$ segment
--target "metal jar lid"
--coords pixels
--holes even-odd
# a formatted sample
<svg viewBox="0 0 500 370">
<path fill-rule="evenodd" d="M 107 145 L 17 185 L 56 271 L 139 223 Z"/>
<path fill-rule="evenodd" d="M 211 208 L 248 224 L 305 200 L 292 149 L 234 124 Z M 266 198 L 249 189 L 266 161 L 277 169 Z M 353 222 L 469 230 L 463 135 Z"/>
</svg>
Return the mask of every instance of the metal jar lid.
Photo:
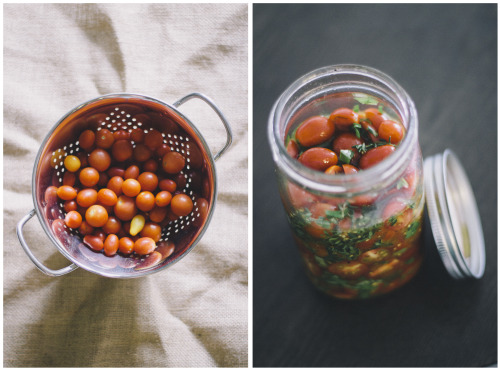
<svg viewBox="0 0 500 370">
<path fill-rule="evenodd" d="M 471 186 L 464 169 L 455 154 L 447 148 L 442 154 L 438 154 L 428 158 L 424 162 L 424 177 L 426 200 L 432 231 L 439 253 L 447 270 L 451 276 L 457 279 L 471 277 L 479 279 L 483 276 L 485 267 L 485 253 L 484 238 L 479 214 L 475 198 Z"/>
</svg>

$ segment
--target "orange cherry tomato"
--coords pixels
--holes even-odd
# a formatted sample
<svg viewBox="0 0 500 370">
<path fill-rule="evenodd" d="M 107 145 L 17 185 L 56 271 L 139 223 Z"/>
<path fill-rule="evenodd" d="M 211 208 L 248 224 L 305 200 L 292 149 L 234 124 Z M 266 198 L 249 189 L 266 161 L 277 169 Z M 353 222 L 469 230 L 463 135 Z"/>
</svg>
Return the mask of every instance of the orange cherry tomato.
<svg viewBox="0 0 500 370">
<path fill-rule="evenodd" d="M 107 233 L 108 234 L 118 234 L 121 229 L 122 224 L 121 223 L 119 219 L 114 216 L 109 216 L 107 221 L 105 225 L 103 227 L 103 231 Z"/>
<path fill-rule="evenodd" d="M 119 240 L 119 251 L 124 254 L 127 255 L 132 253 L 134 248 L 134 242 L 131 238 L 127 237 L 124 237 Z"/>
<path fill-rule="evenodd" d="M 88 161 L 91 167 L 95 168 L 97 171 L 102 172 L 106 171 L 110 166 L 111 162 L 111 158 L 109 154 L 106 150 L 99 148 L 95 148 L 90 154 L 88 158 Z"/>
<path fill-rule="evenodd" d="M 122 193 L 122 186 L 124 182 L 123 178 L 118 176 L 114 176 L 109 180 L 107 184 L 107 188 L 111 190 L 118 196 L 120 196 Z"/>
<path fill-rule="evenodd" d="M 361 156 L 359 163 L 359 167 L 362 169 L 366 169 L 371 167 L 377 164 L 393 153 L 395 149 L 395 147 L 391 145 L 382 145 L 369 150 L 365 154 Z"/>
<path fill-rule="evenodd" d="M 342 166 L 334 165 L 329 167 L 325 170 L 326 175 L 327 174 L 338 174 L 343 172 Z"/>
<path fill-rule="evenodd" d="M 338 158 L 336 153 L 326 148 L 319 147 L 315 147 L 307 150 L 298 158 L 299 162 L 308 167 L 315 170 L 324 171 L 329 167 L 337 164 Z"/>
<path fill-rule="evenodd" d="M 113 234 L 109 234 L 106 238 L 103 246 L 105 255 L 110 256 L 111 256 L 115 255 L 118 250 L 119 246 L 119 239 L 117 235 Z"/>
<path fill-rule="evenodd" d="M 147 255 L 151 253 L 155 250 L 156 246 L 156 245 L 155 241 L 151 238 L 147 237 L 142 237 L 135 241 L 133 249 L 135 253 L 139 254 L 140 255 Z"/>
<path fill-rule="evenodd" d="M 137 196 L 140 192 L 141 191 L 141 187 L 140 182 L 132 178 L 128 178 L 123 182 L 122 189 L 123 194 L 124 194 L 129 197 L 133 197 Z"/>
<path fill-rule="evenodd" d="M 83 242 L 92 249 L 96 251 L 100 251 L 104 248 L 104 243 L 102 239 L 98 236 L 92 235 L 85 235 L 83 239 Z"/>
<path fill-rule="evenodd" d="M 81 184 L 87 187 L 91 187 L 96 185 L 99 181 L 99 173 L 95 168 L 91 167 L 86 167 L 80 171 L 79 178 Z"/>
<path fill-rule="evenodd" d="M 355 166 L 348 164 L 343 164 L 342 166 L 344 174 L 348 175 L 350 174 L 354 174 L 359 172 L 358 170 Z"/>
<path fill-rule="evenodd" d="M 152 239 L 156 242 L 160 241 L 161 235 L 161 229 L 160 225 L 157 224 L 152 222 L 147 222 L 144 226 L 140 233 L 141 238 L 142 237 L 148 237 Z"/>
<path fill-rule="evenodd" d="M 156 205 L 160 207 L 164 207 L 169 205 L 172 199 L 172 195 L 170 192 L 166 191 L 161 191 L 156 195 L 155 200 Z"/>
<path fill-rule="evenodd" d="M 140 173 L 140 171 L 139 167 L 135 165 L 131 165 L 125 170 L 124 175 L 123 174 L 124 179 L 137 179 Z"/>
<path fill-rule="evenodd" d="M 101 188 L 97 194 L 97 199 L 99 203 L 105 206 L 113 206 L 116 204 L 117 200 L 117 196 L 112 190 L 105 188 Z"/>
<path fill-rule="evenodd" d="M 299 127 L 296 132 L 296 138 L 299 144 L 305 147 L 309 147 L 323 143 L 328 140 L 331 139 L 335 131 L 335 126 L 333 121 L 325 117 L 321 116 L 314 116 L 305 120 Z"/>
<path fill-rule="evenodd" d="M 329 117 L 329 119 L 335 126 L 337 128 L 341 130 L 348 130 L 354 123 L 358 123 L 359 118 L 357 113 L 352 110 L 348 108 L 339 108 L 333 111 Z"/>
<path fill-rule="evenodd" d="M 85 208 L 89 207 L 93 205 L 97 202 L 98 194 L 96 190 L 89 188 L 79 191 L 77 197 L 76 196 L 76 201 L 80 206 Z"/>
<path fill-rule="evenodd" d="M 71 186 L 63 185 L 58 188 L 57 187 L 57 192 L 56 192 L 58 197 L 63 200 L 71 200 L 76 198 L 77 194 L 77 190 Z"/>
<path fill-rule="evenodd" d="M 186 161 L 183 155 L 177 152 L 173 151 L 169 152 L 163 157 L 162 164 L 164 171 L 168 173 L 169 174 L 176 174 L 178 173 L 184 168 Z"/>
<path fill-rule="evenodd" d="M 67 213 L 64 221 L 66 225 L 70 228 L 75 229 L 80 227 L 82 223 L 82 216 L 78 212 L 73 210 Z"/>
<path fill-rule="evenodd" d="M 392 144 L 397 144 L 403 139 L 404 135 L 404 129 L 402 125 L 394 121 L 390 120 L 382 121 L 378 129 L 378 134 L 381 139 L 391 143 Z"/>
<path fill-rule="evenodd" d="M 142 211 L 147 212 L 153 209 L 155 205 L 155 197 L 152 192 L 147 191 L 143 191 L 138 194 L 136 198 L 136 202 L 137 208 L 141 210 Z"/>
<path fill-rule="evenodd" d="M 118 196 L 118 200 L 114 207 L 114 215 L 122 221 L 130 221 L 137 213 L 137 209 L 136 204 L 133 198 L 128 197 L 124 195 Z"/>
<path fill-rule="evenodd" d="M 79 229 L 79 231 L 83 236 L 91 234 L 94 232 L 94 227 L 91 226 L 88 222 L 84 220 L 80 226 Z"/>
<path fill-rule="evenodd" d="M 376 108 L 369 108 L 364 111 L 366 119 L 370 120 L 376 130 L 378 130 L 379 127 L 382 121 L 386 119 L 382 113 Z"/>
<path fill-rule="evenodd" d="M 171 193 L 175 192 L 177 185 L 174 180 L 168 179 L 163 179 L 159 181 L 159 187 L 161 190 L 168 191 Z"/>
<path fill-rule="evenodd" d="M 170 206 L 173 213 L 178 216 L 185 216 L 192 212 L 193 207 L 193 203 L 190 197 L 186 195 L 181 193 L 174 196 L 171 201 Z"/>
<path fill-rule="evenodd" d="M 160 207 L 156 206 L 156 207 L 152 209 L 149 213 L 149 217 L 151 221 L 158 223 L 162 222 L 165 218 L 167 214 L 168 210 L 168 208 L 166 207 Z"/>
<path fill-rule="evenodd" d="M 158 178 L 155 173 L 149 172 L 144 172 L 139 175 L 137 179 L 141 185 L 141 189 L 145 191 L 153 191 L 157 188 L 158 184 Z"/>
<path fill-rule="evenodd" d="M 88 208 L 85 214 L 85 219 L 91 226 L 96 227 L 101 227 L 105 225 L 108 219 L 108 213 L 104 207 L 99 205 L 92 205 L 92 206 Z"/>
</svg>

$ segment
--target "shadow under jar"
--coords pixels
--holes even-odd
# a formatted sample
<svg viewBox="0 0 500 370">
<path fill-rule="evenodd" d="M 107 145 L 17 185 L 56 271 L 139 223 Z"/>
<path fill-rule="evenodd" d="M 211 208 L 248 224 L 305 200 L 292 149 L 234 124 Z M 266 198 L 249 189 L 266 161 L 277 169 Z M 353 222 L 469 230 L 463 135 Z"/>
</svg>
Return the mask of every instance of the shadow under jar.
<svg viewBox="0 0 500 370">
<path fill-rule="evenodd" d="M 392 78 L 372 68 L 352 65 L 337 65 L 316 70 L 300 78 L 289 87 L 276 102 L 270 114 L 268 133 L 277 175 L 280 194 L 292 231 L 310 279 L 317 288 L 329 295 L 344 299 L 368 298 L 390 292 L 408 282 L 417 272 L 422 262 L 421 236 L 424 204 L 423 187 L 423 162 L 418 140 L 418 122 L 417 113 L 411 98 Z M 323 122 L 335 123 L 323 137 L 309 142 L 298 129 L 307 121 L 314 117 Z M 331 160 L 318 159 L 319 164 L 309 163 L 302 154 L 312 147 L 334 152 L 337 157 Z M 379 134 L 381 121 L 391 121 L 401 125 L 403 133 L 401 140 Z M 333 114 L 343 109 L 356 114 L 351 120 L 346 116 Z M 311 126 L 315 134 L 322 123 Z M 351 140 L 336 140 L 342 136 Z M 372 153 L 387 151 L 379 156 Z"/>
</svg>

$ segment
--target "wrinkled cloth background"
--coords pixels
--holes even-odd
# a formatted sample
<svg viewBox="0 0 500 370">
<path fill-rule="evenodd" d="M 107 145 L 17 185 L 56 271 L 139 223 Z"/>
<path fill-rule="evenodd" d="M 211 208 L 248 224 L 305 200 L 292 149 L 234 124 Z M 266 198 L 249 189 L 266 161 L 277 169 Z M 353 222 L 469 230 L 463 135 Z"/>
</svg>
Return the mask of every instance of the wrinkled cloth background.
<svg viewBox="0 0 500 370">
<path fill-rule="evenodd" d="M 247 192 L 248 186 L 247 103 L 248 71 L 247 4 L 6 4 L 4 8 L 4 339 L 4 367 L 56 366 L 107 367 L 246 367 L 248 363 Z M 39 271 L 22 250 L 15 232 L 16 223 L 33 208 L 31 181 L 34 162 L 42 140 L 59 118 L 78 104 L 103 94 L 115 92 L 141 93 L 171 103 L 194 91 L 205 93 L 218 104 L 233 128 L 233 146 L 216 163 L 218 178 L 218 200 L 210 226 L 197 247 L 179 263 L 158 273 L 140 279 L 122 280 L 104 278 L 80 269 L 60 277 L 49 277 Z M 197 126 L 215 154 L 226 143 L 225 130 L 215 113 L 202 102 L 190 101 L 179 109 Z M 35 217 L 24 227 L 24 235 L 34 254 L 50 268 L 57 269 L 69 264 L 51 243 Z"/>
</svg>

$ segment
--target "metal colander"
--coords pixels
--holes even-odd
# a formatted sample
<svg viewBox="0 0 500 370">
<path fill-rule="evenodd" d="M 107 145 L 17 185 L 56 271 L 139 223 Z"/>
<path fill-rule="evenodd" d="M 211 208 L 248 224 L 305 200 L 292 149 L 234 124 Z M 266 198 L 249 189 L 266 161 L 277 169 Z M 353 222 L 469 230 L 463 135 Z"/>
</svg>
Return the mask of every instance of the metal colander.
<svg viewBox="0 0 500 370">
<path fill-rule="evenodd" d="M 43 141 L 35 162 L 32 181 L 32 191 L 35 208 L 18 222 L 17 232 L 21 245 L 36 266 L 45 273 L 52 276 L 63 275 L 79 267 L 103 276 L 119 278 L 137 277 L 156 272 L 178 261 L 190 251 L 199 241 L 207 228 L 213 213 L 217 192 L 216 172 L 214 162 L 231 146 L 232 136 L 230 126 L 217 106 L 207 97 L 198 93 L 192 93 L 179 100 L 171 106 L 163 102 L 146 96 L 133 94 L 114 94 L 101 96 L 78 106 L 63 117 L 54 127 Z M 65 216 L 64 205 L 54 194 L 54 187 L 62 186 L 64 174 L 66 170 L 63 163 L 66 156 L 77 155 L 81 150 L 78 140 L 79 135 L 86 129 L 97 131 L 104 128 L 113 131 L 122 130 L 131 131 L 136 128 L 141 128 L 146 132 L 154 128 L 162 133 L 163 141 L 171 150 L 181 153 L 186 159 L 185 168 L 174 177 L 179 190 L 191 198 L 194 206 L 191 214 L 161 223 L 162 231 L 157 250 L 147 256 L 125 256 L 118 254 L 112 257 L 93 251 L 83 243 L 83 236 L 76 230 L 68 228 L 63 221 Z M 202 99 L 215 111 L 224 125 L 227 135 L 226 145 L 213 156 L 205 140 L 193 124 L 182 114 L 176 108 L 192 98 Z M 53 270 L 47 267 L 35 257 L 24 239 L 22 230 L 25 223 L 36 213 L 45 232 L 63 255 L 73 263 L 59 270 Z M 131 142 L 134 148 L 137 143 Z"/>
</svg>

